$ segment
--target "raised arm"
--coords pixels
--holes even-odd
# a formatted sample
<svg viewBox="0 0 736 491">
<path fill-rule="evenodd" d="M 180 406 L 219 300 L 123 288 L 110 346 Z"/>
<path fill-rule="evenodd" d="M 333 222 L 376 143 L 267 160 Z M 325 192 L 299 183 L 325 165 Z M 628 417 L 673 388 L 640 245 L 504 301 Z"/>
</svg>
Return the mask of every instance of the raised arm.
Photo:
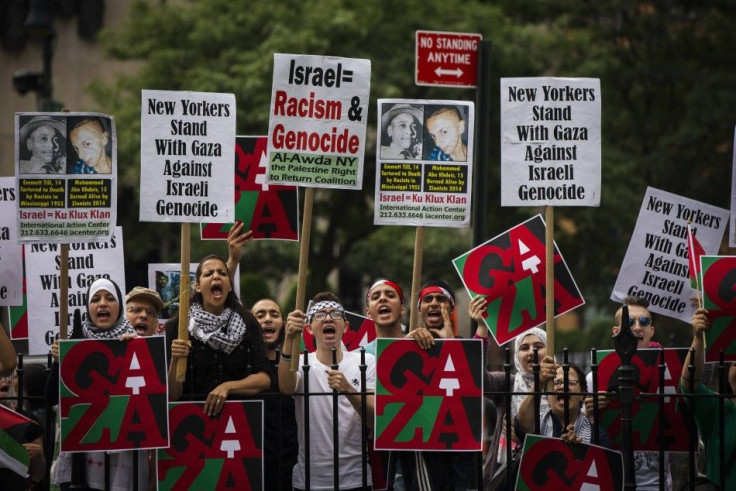
<svg viewBox="0 0 736 491">
<path fill-rule="evenodd" d="M 306 315 L 301 310 L 295 310 L 287 316 L 285 327 L 285 337 L 283 345 L 282 352 L 278 367 L 279 391 L 283 394 L 290 395 L 294 393 L 296 389 L 298 380 L 297 373 L 290 370 L 290 359 L 289 357 L 292 352 L 292 347 L 293 343 L 299 343 L 301 335 L 305 325 Z M 284 355 L 288 356 L 285 359 Z"/>
<path fill-rule="evenodd" d="M 696 367 L 693 376 L 693 387 L 697 386 L 701 381 L 704 361 L 705 341 L 705 332 L 711 328 L 711 325 L 707 310 L 700 308 L 694 313 L 691 322 L 694 334 L 691 346 L 691 350 L 689 350 L 683 365 L 683 370 L 681 376 L 681 385 L 684 391 L 689 391 L 690 385 L 690 375 L 688 367 L 691 363 Z M 694 359 L 691 360 L 691 355 L 694 349 Z"/>
<path fill-rule="evenodd" d="M 535 430 L 534 407 L 535 398 L 533 392 L 530 392 L 522 401 L 519 406 L 518 412 L 516 416 L 518 420 L 520 428 L 526 433 L 531 433 Z M 540 363 L 540 387 L 543 392 L 548 382 L 554 379 L 558 366 L 551 356 L 545 356 Z"/>
<path fill-rule="evenodd" d="M 252 230 L 244 231 L 244 223 L 238 220 L 229 231 L 227 240 L 228 250 L 228 259 L 226 265 L 231 276 L 232 279 L 241 260 L 243 247 L 252 240 Z"/>
</svg>

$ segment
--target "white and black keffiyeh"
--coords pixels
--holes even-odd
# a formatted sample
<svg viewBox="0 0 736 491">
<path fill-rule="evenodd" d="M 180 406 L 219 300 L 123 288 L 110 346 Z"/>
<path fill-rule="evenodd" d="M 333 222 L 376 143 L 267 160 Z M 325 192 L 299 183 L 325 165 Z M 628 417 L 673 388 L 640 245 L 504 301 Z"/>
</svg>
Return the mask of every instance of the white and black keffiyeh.
<svg viewBox="0 0 736 491">
<path fill-rule="evenodd" d="M 340 311 L 344 313 L 344 309 L 338 302 L 325 300 L 327 301 L 320 301 L 315 303 L 308 309 L 307 316 L 308 322 L 312 322 L 311 321 L 316 313 L 323 310 L 327 308 L 332 308 L 336 310 Z"/>
<path fill-rule="evenodd" d="M 191 336 L 214 349 L 223 351 L 229 354 L 241 343 L 246 332 L 246 326 L 241 316 L 229 308 L 226 308 L 221 314 L 217 315 L 205 311 L 200 304 L 194 303 L 190 305 L 189 314 L 190 317 L 188 329 Z"/>
<path fill-rule="evenodd" d="M 129 323 L 125 317 L 121 317 L 111 328 L 105 329 L 99 329 L 88 318 L 83 321 L 82 328 L 85 338 L 104 339 L 118 339 L 124 334 L 136 334 L 134 327 Z"/>
</svg>

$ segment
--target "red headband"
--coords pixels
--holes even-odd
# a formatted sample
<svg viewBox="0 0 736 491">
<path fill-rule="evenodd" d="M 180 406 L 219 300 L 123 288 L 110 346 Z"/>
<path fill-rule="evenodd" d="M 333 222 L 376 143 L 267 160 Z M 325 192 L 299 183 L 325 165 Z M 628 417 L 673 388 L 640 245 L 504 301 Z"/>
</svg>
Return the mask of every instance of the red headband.
<svg viewBox="0 0 736 491">
<path fill-rule="evenodd" d="M 386 279 L 379 279 L 370 286 L 366 295 L 366 303 L 367 305 L 371 291 L 377 287 L 384 284 L 394 289 L 399 296 L 399 298 L 402 305 L 404 302 L 404 297 L 403 292 L 400 286 L 396 283 L 390 280 Z"/>
<path fill-rule="evenodd" d="M 450 292 L 443 288 L 438 286 L 428 286 L 421 290 L 418 295 L 417 309 L 419 309 L 423 298 L 427 295 L 432 293 L 441 294 L 445 295 L 453 306 L 455 302 L 453 297 Z"/>
</svg>

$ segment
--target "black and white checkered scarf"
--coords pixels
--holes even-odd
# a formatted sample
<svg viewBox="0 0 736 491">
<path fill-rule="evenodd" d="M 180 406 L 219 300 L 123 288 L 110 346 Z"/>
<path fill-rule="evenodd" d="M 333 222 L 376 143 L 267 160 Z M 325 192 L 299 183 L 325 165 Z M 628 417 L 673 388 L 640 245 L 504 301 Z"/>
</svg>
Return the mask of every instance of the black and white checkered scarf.
<svg viewBox="0 0 736 491">
<path fill-rule="evenodd" d="M 196 339 L 206 344 L 214 349 L 223 351 L 228 354 L 230 353 L 241 343 L 246 332 L 246 326 L 241 316 L 229 308 L 226 308 L 221 314 L 217 315 L 205 311 L 200 304 L 194 303 L 190 305 L 189 314 L 189 324 L 188 329 L 191 336 Z"/>
</svg>

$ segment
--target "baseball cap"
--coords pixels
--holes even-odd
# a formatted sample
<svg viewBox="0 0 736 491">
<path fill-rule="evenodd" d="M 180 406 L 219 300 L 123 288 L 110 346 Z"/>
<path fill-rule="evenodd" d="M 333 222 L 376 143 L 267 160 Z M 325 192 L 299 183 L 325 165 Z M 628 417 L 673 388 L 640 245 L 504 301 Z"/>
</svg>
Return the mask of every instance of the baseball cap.
<svg viewBox="0 0 736 491">
<path fill-rule="evenodd" d="M 133 299 L 137 298 L 141 298 L 150 301 L 159 311 L 163 309 L 163 303 L 160 296 L 156 291 L 140 286 L 135 286 L 126 296 L 126 303 Z"/>
</svg>

